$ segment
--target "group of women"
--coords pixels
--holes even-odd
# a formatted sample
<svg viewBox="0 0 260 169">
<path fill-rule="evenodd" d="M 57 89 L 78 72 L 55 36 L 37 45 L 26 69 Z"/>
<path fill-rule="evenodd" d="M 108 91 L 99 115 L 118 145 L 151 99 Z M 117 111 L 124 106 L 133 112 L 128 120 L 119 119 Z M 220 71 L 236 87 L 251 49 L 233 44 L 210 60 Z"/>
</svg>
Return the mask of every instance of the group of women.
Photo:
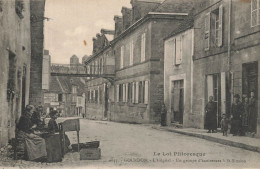
<svg viewBox="0 0 260 169">
<path fill-rule="evenodd" d="M 41 120 L 42 111 L 42 107 L 40 106 L 39 105 L 36 109 L 33 105 L 27 105 L 21 116 L 19 121 L 17 125 L 16 136 L 18 140 L 22 140 L 22 146 L 24 149 L 24 156 L 26 160 L 33 161 L 45 161 L 47 157 L 46 145 L 45 140 L 42 136 L 43 133 L 48 134 L 52 134 L 59 131 L 58 126 L 56 120 L 58 116 L 57 115 L 57 111 L 54 110 L 49 113 L 49 115 L 51 118 L 48 123 L 48 126 L 45 126 L 45 120 Z"/>
</svg>

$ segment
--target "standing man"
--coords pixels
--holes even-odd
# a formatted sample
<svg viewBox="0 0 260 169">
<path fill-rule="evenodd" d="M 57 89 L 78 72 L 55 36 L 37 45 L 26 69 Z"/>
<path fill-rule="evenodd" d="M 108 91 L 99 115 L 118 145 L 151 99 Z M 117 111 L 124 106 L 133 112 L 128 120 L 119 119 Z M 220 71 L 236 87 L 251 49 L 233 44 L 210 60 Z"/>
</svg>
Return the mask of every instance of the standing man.
<svg viewBox="0 0 260 169">
<path fill-rule="evenodd" d="M 249 103 L 249 124 L 248 128 L 249 126 L 249 131 L 253 133 L 257 132 L 256 131 L 257 121 L 257 114 L 256 101 L 253 90 L 250 94 Z"/>
<path fill-rule="evenodd" d="M 205 120 L 205 126 L 207 130 L 208 128 L 208 133 L 216 133 L 217 127 L 217 106 L 215 102 L 213 100 L 213 96 L 210 96 L 209 98 L 209 102 L 207 104 L 205 108 L 206 119 Z"/>
<path fill-rule="evenodd" d="M 234 99 L 234 103 L 232 104 L 231 113 L 231 133 L 235 136 L 239 134 L 243 134 L 241 133 L 242 131 L 242 119 L 243 109 L 244 111 L 242 103 L 240 101 L 240 96 L 239 94 L 235 94 Z"/>
</svg>

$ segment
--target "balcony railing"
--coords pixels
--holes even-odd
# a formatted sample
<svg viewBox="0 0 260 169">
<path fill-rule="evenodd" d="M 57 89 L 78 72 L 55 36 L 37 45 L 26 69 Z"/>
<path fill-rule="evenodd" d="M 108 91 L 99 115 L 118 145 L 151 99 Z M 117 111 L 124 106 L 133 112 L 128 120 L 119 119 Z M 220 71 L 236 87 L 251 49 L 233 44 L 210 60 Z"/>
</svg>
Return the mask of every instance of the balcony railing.
<svg viewBox="0 0 260 169">
<path fill-rule="evenodd" d="M 115 66 L 113 65 L 106 65 L 102 66 L 96 65 L 90 65 L 86 67 L 80 64 L 74 64 L 76 65 L 68 64 L 52 64 L 51 67 L 51 74 L 54 75 L 61 75 L 59 76 L 66 75 L 76 76 L 87 77 L 111 77 L 115 75 Z"/>
</svg>

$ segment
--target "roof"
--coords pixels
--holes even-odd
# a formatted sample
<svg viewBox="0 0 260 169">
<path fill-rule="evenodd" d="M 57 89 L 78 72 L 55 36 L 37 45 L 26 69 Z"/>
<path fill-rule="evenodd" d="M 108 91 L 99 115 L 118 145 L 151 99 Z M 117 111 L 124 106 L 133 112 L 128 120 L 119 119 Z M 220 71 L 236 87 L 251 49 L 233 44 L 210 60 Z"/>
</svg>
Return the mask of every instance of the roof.
<svg viewBox="0 0 260 169">
<path fill-rule="evenodd" d="M 51 81 L 50 90 L 49 90 L 50 92 L 61 93 L 71 93 L 72 89 L 72 85 L 73 87 L 74 85 L 78 87 L 78 95 L 82 95 L 85 91 L 85 85 L 82 81 L 80 77 L 76 77 L 62 76 L 51 76 Z"/>
<path fill-rule="evenodd" d="M 165 0 L 137 0 L 135 1 L 142 2 L 155 3 L 161 3 Z"/>
<path fill-rule="evenodd" d="M 189 12 L 193 7 L 196 2 L 194 1 L 196 0 L 165 0 L 162 4 L 157 7 L 153 12 L 157 12 L 170 13 L 174 12 L 175 13 L 189 13 Z"/>
<path fill-rule="evenodd" d="M 179 27 L 178 27 L 165 38 L 165 40 L 170 38 L 171 37 L 187 30 L 188 29 L 192 28 L 194 25 L 194 16 L 192 11 L 184 20 L 180 25 Z"/>
</svg>

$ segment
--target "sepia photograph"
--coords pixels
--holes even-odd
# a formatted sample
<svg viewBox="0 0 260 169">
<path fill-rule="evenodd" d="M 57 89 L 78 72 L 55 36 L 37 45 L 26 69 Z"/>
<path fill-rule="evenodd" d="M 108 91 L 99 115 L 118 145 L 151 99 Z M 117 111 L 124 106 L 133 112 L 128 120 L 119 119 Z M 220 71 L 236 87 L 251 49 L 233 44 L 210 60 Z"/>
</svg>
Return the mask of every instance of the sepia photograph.
<svg viewBox="0 0 260 169">
<path fill-rule="evenodd" d="M 0 0 L 0 169 L 19 168 L 59 168 L 100 169 L 107 168 L 168 169 L 179 168 L 260 168 L 260 0 Z"/>
</svg>

